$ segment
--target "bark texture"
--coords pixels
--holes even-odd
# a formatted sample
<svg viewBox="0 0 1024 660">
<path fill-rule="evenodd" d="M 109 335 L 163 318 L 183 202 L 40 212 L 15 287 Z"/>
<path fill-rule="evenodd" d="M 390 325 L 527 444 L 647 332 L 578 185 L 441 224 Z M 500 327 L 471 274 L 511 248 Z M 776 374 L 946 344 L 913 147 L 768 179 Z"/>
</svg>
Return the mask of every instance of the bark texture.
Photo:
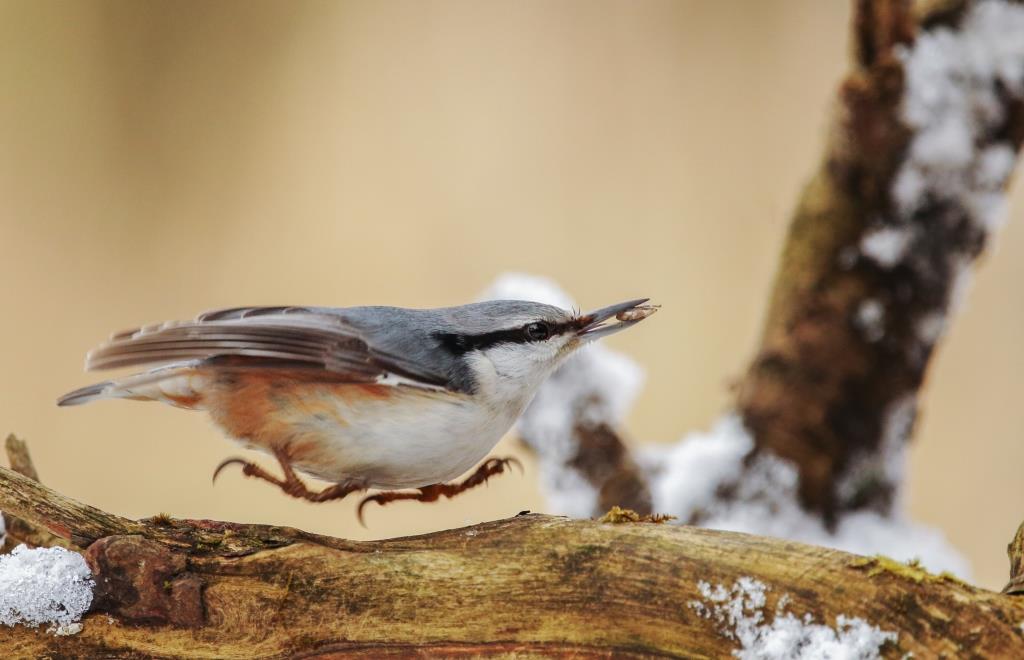
<svg viewBox="0 0 1024 660">
<path fill-rule="evenodd" d="M 867 508 L 888 512 L 899 483 L 885 466 L 911 435 L 917 398 L 935 344 L 945 324 L 958 275 L 983 251 L 989 231 L 960 200 L 926 193 L 916 208 L 901 208 L 892 190 L 910 154 L 915 133 L 904 118 L 907 76 L 904 56 L 925 31 L 957 30 L 973 2 L 923 2 L 914 7 L 905 0 L 861 0 L 855 5 L 855 69 L 840 86 L 837 119 L 822 167 L 805 190 L 792 221 L 773 292 L 760 346 L 739 390 L 738 407 L 760 450 L 791 460 L 799 469 L 802 504 L 831 520 L 845 511 Z M 976 156 L 995 145 L 1005 145 L 1009 154 L 1019 152 L 1024 133 L 1021 99 L 996 86 L 1000 115 L 972 144 Z M 892 261 L 872 255 L 866 246 L 872 232 L 905 242 Z"/>
<path fill-rule="evenodd" d="M 55 546 L 70 547 L 71 543 L 50 532 L 45 528 L 28 522 L 8 513 L 0 513 L 3 519 L 5 532 L 4 543 L 0 543 L 0 552 L 7 552 L 21 543 L 29 547 L 51 547 Z M 26 442 L 13 434 L 9 434 L 5 442 L 5 450 L 12 470 L 34 481 L 39 481 L 39 475 L 32 461 Z"/>
<path fill-rule="evenodd" d="M 1024 601 L 882 559 L 869 559 L 827 549 L 746 535 L 648 523 L 616 524 L 531 515 L 427 535 L 374 542 L 350 542 L 281 528 L 159 518 L 132 522 L 76 503 L 16 473 L 0 468 L 0 506 L 71 540 L 84 551 L 99 587 L 80 633 L 61 637 L 24 627 L 0 628 L 0 645 L 8 657 L 229 658 L 447 656 L 486 655 L 604 657 L 726 657 L 737 647 L 714 620 L 702 617 L 693 603 L 703 602 L 699 581 L 729 586 L 746 576 L 768 585 L 767 613 L 785 596 L 788 613 L 813 613 L 818 622 L 834 625 L 836 615 L 858 616 L 884 630 L 899 631 L 898 641 L 882 648 L 886 656 L 1010 657 L 1024 653 Z"/>
</svg>

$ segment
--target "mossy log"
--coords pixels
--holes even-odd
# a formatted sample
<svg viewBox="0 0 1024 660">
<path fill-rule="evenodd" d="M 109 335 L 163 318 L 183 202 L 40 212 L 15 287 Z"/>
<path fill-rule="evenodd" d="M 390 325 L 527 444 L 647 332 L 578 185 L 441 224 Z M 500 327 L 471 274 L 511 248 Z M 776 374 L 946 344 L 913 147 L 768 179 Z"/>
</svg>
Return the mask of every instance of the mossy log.
<svg viewBox="0 0 1024 660">
<path fill-rule="evenodd" d="M 897 658 L 910 651 L 917 657 L 1011 657 L 1024 655 L 1024 600 L 979 589 L 911 567 L 781 540 L 670 525 L 581 521 L 534 514 L 428 535 L 371 542 L 352 542 L 286 528 L 158 518 L 130 521 L 75 502 L 15 472 L 0 468 L 0 508 L 73 542 L 87 558 L 98 582 L 93 606 L 78 635 L 58 636 L 26 627 L 0 628 L 0 645 L 6 657 L 249 658 L 440 655 L 449 657 L 484 655 L 607 657 L 727 657 L 736 646 L 713 619 L 702 618 L 691 604 L 701 601 L 699 581 L 728 585 L 745 576 L 768 584 L 768 612 L 786 595 L 787 611 L 833 625 L 837 615 L 856 616 L 900 636 L 882 652 Z"/>
</svg>

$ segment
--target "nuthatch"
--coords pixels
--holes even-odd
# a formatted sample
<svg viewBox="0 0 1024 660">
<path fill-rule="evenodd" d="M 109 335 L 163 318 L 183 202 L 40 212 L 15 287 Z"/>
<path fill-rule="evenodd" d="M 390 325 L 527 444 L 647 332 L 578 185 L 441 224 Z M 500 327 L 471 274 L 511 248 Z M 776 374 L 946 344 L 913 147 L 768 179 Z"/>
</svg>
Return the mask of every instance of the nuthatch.
<svg viewBox="0 0 1024 660">
<path fill-rule="evenodd" d="M 357 490 L 412 488 L 419 492 L 381 493 L 363 500 L 383 504 L 396 499 L 431 501 L 463 491 L 504 470 L 510 459 L 490 459 L 462 483 L 446 484 L 481 460 L 516 420 L 546 378 L 579 346 L 636 324 L 656 309 L 641 298 L 582 314 L 535 302 L 499 300 L 446 308 L 419 310 L 389 307 L 243 307 L 204 313 L 192 321 L 162 323 L 116 334 L 86 356 L 87 371 L 152 364 L 152 370 L 78 389 L 58 399 L 61 407 L 107 398 L 159 401 L 187 409 L 205 410 L 225 433 L 245 446 L 275 455 L 285 476 L 279 479 L 253 463 L 232 457 L 220 465 L 214 475 L 230 463 L 241 464 L 244 474 L 272 482 L 290 495 L 317 502 L 338 499 Z M 308 490 L 294 470 L 335 483 L 320 492 Z"/>
</svg>

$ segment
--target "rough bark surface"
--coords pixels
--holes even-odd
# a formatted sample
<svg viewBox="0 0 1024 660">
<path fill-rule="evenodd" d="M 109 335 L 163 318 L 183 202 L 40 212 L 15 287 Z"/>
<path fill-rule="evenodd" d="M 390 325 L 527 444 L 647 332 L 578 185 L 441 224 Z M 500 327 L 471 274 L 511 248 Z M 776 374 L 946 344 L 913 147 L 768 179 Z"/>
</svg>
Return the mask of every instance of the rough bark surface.
<svg viewBox="0 0 1024 660">
<path fill-rule="evenodd" d="M 830 520 L 844 511 L 865 508 L 888 512 L 898 484 L 885 471 L 886 454 L 910 438 L 918 394 L 939 332 L 922 332 L 923 324 L 943 325 L 958 272 L 980 254 L 989 235 L 965 208 L 947 199 L 927 198 L 909 217 L 898 210 L 891 191 L 913 135 L 901 116 L 906 74 L 898 47 L 909 47 L 924 29 L 957 28 L 970 2 L 925 2 L 913 7 L 907 0 L 862 0 L 857 3 L 855 23 L 855 69 L 840 87 L 837 126 L 820 169 L 803 194 L 789 230 L 759 350 L 739 388 L 738 406 L 759 450 L 772 452 L 799 466 L 802 503 Z M 1024 131 L 1020 100 L 1002 95 L 1002 120 L 973 146 L 979 152 L 989 146 L 1003 143 L 1019 153 Z M 888 228 L 908 233 L 907 257 L 896 264 L 881 264 L 864 254 L 860 246 L 868 233 Z M 880 325 L 869 328 L 868 311 Z M 901 416 L 901 429 L 889 423 Z"/>
<path fill-rule="evenodd" d="M 5 529 L 4 542 L 0 544 L 0 552 L 7 552 L 21 543 L 29 547 L 51 547 L 56 546 L 69 547 L 71 543 L 50 532 L 46 528 L 35 525 L 7 513 L 0 513 L 3 519 Z M 26 442 L 13 434 L 9 434 L 5 442 L 5 450 L 12 470 L 34 481 L 39 481 L 39 475 L 32 461 Z"/>
<path fill-rule="evenodd" d="M 1004 588 L 1003 593 L 1020 595 L 1024 593 L 1024 522 L 1019 527 L 1014 537 L 1008 545 L 1007 552 L 1010 563 L 1010 580 Z"/>
<path fill-rule="evenodd" d="M 1010 657 L 1024 653 L 1024 601 L 881 559 L 870 559 L 801 544 L 746 535 L 648 523 L 615 524 L 530 515 L 422 536 L 374 542 L 351 542 L 280 528 L 158 518 L 132 522 L 78 504 L 16 473 L 0 468 L 0 506 L 72 540 L 84 551 L 98 583 L 97 596 L 79 634 L 61 637 L 25 627 L 0 628 L 0 645 L 7 657 L 230 658 L 444 656 L 704 657 L 727 657 L 737 646 L 712 619 L 703 618 L 691 604 L 703 601 L 698 582 L 730 585 L 746 576 L 768 584 L 768 613 L 786 596 L 786 611 L 832 625 L 837 615 L 858 616 L 884 630 L 899 631 L 899 641 L 882 649 L 886 656 Z"/>
</svg>

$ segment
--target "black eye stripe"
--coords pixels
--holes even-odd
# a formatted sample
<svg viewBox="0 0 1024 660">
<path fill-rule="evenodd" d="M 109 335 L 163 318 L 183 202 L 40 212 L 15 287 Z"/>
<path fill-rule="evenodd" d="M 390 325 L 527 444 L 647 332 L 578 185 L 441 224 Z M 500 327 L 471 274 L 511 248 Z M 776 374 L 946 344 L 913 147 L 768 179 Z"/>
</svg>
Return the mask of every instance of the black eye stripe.
<svg viewBox="0 0 1024 660">
<path fill-rule="evenodd" d="M 502 343 L 528 343 L 536 340 L 530 338 L 526 332 L 526 328 L 533 324 L 529 323 L 519 327 L 472 335 L 448 333 L 436 333 L 435 336 L 447 350 L 455 354 L 463 354 L 473 350 L 481 350 Z M 548 338 L 559 335 L 576 328 L 576 324 L 570 321 L 556 324 L 544 322 L 549 331 Z"/>
</svg>

